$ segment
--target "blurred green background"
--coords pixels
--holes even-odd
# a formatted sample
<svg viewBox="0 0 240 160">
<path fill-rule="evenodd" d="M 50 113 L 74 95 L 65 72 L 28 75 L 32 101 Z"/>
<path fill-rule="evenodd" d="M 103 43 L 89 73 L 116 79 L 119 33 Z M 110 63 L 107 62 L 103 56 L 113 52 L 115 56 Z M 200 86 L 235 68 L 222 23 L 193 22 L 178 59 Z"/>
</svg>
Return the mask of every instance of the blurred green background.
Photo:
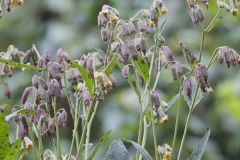
<svg viewBox="0 0 240 160">
<path fill-rule="evenodd" d="M 53 58 L 56 54 L 56 50 L 61 47 L 69 53 L 71 57 L 78 58 L 83 54 L 93 51 L 97 48 L 106 49 L 105 45 L 101 40 L 99 29 L 97 26 L 97 16 L 103 4 L 108 4 L 118 9 L 121 18 L 126 19 L 131 17 L 140 9 L 144 8 L 149 9 L 152 2 L 151 0 L 68 0 L 36 0 L 26 1 L 22 7 L 14 7 L 12 12 L 8 13 L 4 12 L 3 17 L 0 21 L 0 51 L 6 51 L 8 46 L 12 44 L 23 51 L 28 50 L 34 43 L 42 54 L 45 49 L 49 49 Z M 190 125 L 183 154 L 184 160 L 188 157 L 194 147 L 204 134 L 208 127 L 212 130 L 211 136 L 203 160 L 237 160 L 240 156 L 240 77 L 239 66 L 229 69 L 225 66 L 220 64 L 216 61 L 213 66 L 209 71 L 210 82 L 213 89 L 213 93 L 205 94 L 203 99 L 194 112 Z M 98 153 L 96 159 L 101 159 L 106 151 L 111 140 L 118 138 L 130 139 L 136 141 L 138 127 L 139 109 L 137 102 L 137 98 L 127 83 L 127 81 L 120 76 L 121 72 L 117 69 L 113 72 L 117 80 L 117 87 L 112 90 L 104 102 L 100 106 L 94 122 L 90 141 L 96 143 L 104 132 L 111 129 L 113 130 L 108 142 L 106 142 Z M 169 10 L 168 14 L 160 19 L 160 21 L 167 20 L 167 24 L 163 34 L 167 43 L 173 50 L 181 62 L 184 62 L 183 57 L 178 44 L 179 40 L 183 41 L 196 53 L 198 52 L 201 35 L 201 28 L 192 24 L 186 2 L 178 0 L 166 0 L 165 3 Z M 204 53 L 203 59 L 206 63 L 214 49 L 223 45 L 227 45 L 239 51 L 240 43 L 240 16 L 234 17 L 228 13 L 222 12 L 222 20 L 211 32 L 207 34 L 204 45 Z M 19 70 L 14 73 L 13 78 L 7 78 L 12 94 L 12 98 L 8 100 L 3 96 L 2 89 L 0 93 L 0 104 L 10 104 L 9 112 L 13 104 L 20 104 L 20 98 L 24 88 L 31 84 L 31 76 L 35 73 L 21 72 Z M 172 80 L 171 73 L 167 70 L 161 76 L 157 90 L 161 94 L 161 99 L 167 101 L 173 97 L 177 92 L 178 88 L 178 84 Z M 176 106 L 169 114 L 169 121 L 166 125 L 157 125 L 157 136 L 159 145 L 166 143 L 171 144 L 173 136 L 175 118 Z M 70 143 L 72 124 L 69 122 L 68 128 L 61 131 L 61 136 L 63 149 L 63 153 L 67 153 Z M 188 109 L 186 104 L 182 101 L 181 108 L 180 126 L 177 143 L 177 148 L 179 146 L 183 131 Z M 210 1 L 209 10 L 204 9 L 205 13 L 207 17 L 204 23 L 208 24 L 218 9 L 215 1 Z M 147 146 L 148 151 L 153 155 L 152 140 L 151 134 L 149 134 Z M 51 143 L 51 139 L 47 139 L 48 145 L 44 148 L 52 148 Z M 60 104 L 67 107 L 66 100 L 62 100 Z M 30 156 L 25 159 L 31 159 Z"/>
</svg>

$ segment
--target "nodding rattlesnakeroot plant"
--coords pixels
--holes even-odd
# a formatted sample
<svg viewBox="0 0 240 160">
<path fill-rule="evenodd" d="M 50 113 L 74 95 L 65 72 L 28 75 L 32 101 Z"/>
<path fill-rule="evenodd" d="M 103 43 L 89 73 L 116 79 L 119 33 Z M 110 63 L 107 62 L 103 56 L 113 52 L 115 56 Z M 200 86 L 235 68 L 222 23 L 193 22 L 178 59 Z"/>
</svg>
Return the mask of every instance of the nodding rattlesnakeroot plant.
<svg viewBox="0 0 240 160">
<path fill-rule="evenodd" d="M 3 78 L 14 76 L 14 67 L 20 67 L 23 71 L 28 70 L 38 70 L 32 77 L 32 85 L 25 88 L 22 95 L 20 107 L 13 107 L 12 114 L 17 125 L 17 132 L 16 139 L 19 138 L 23 140 L 22 149 L 26 149 L 33 148 L 34 159 L 47 159 L 53 157 L 57 159 L 91 159 L 95 154 L 99 146 L 97 144 L 94 150 L 90 149 L 90 140 L 91 127 L 99 105 L 105 98 L 108 93 L 117 86 L 117 82 L 112 73 L 114 68 L 120 68 L 123 76 L 130 85 L 138 99 L 139 105 L 139 125 L 137 142 L 131 142 L 137 149 L 136 159 L 140 160 L 144 157 L 168 160 L 175 159 L 180 160 L 183 147 L 187 133 L 190 119 L 196 105 L 200 102 L 199 95 L 206 92 L 212 92 L 208 71 L 214 60 L 217 58 L 220 64 L 226 64 L 227 67 L 235 66 L 239 67 L 240 61 L 240 56 L 237 51 L 227 46 L 222 46 L 215 49 L 207 65 L 201 59 L 203 52 L 204 39 L 205 35 L 213 29 L 216 24 L 215 21 L 219 19 L 222 11 L 230 12 L 235 17 L 238 13 L 239 1 L 231 0 L 229 4 L 221 0 L 216 0 L 219 10 L 209 24 L 204 21 L 207 17 L 203 10 L 210 8 L 208 4 L 208 0 L 187 0 L 189 11 L 189 17 L 194 25 L 202 26 L 202 38 L 200 44 L 200 49 L 198 55 L 192 52 L 183 41 L 185 40 L 181 38 L 178 47 L 182 52 L 188 65 L 184 65 L 179 61 L 174 52 L 165 41 L 163 33 L 166 22 L 162 21 L 161 17 L 168 13 L 168 9 L 162 0 L 154 0 L 150 8 L 139 10 L 134 16 L 127 20 L 121 19 L 120 15 L 116 8 L 104 4 L 98 15 L 97 20 L 102 39 L 106 45 L 106 49 L 104 53 L 96 51 L 83 55 L 78 59 L 71 59 L 68 53 L 61 48 L 57 50 L 55 62 L 46 49 L 42 55 L 40 55 L 35 45 L 25 52 L 19 50 L 11 44 L 6 52 L 0 52 L 0 67 L 2 90 L 7 98 L 11 98 L 11 93 L 8 84 Z M 179 82 L 179 91 L 173 99 L 167 103 L 158 95 L 157 88 L 159 78 L 164 70 L 170 70 L 173 76 L 173 80 Z M 168 112 L 176 101 L 178 101 L 175 127 L 173 130 L 173 137 L 172 144 L 166 144 L 164 140 L 157 138 L 156 128 L 160 125 L 167 125 L 168 119 L 173 117 L 168 117 Z M 179 149 L 175 146 L 178 129 L 180 107 L 179 105 L 182 98 L 186 100 L 189 110 L 188 116 L 185 125 L 184 131 Z M 71 119 L 73 122 L 72 139 L 69 151 L 65 156 L 62 152 L 60 132 L 67 124 Z M 147 141 L 152 137 L 154 144 L 154 155 L 150 156 L 145 149 Z M 44 141 L 47 137 L 51 137 L 55 148 L 55 154 L 46 148 Z M 4 0 L 7 10 L 10 11 L 13 4 L 22 4 L 23 1 L 18 1 Z M 14 114 L 23 109 L 26 110 L 33 110 L 35 114 Z M 59 99 L 66 97 L 69 109 L 59 103 Z M 111 156 L 111 150 L 117 142 L 113 142 L 105 158 Z M 148 137 L 148 133 L 152 133 L 152 136 Z M 103 136 L 102 142 L 105 140 Z"/>
</svg>

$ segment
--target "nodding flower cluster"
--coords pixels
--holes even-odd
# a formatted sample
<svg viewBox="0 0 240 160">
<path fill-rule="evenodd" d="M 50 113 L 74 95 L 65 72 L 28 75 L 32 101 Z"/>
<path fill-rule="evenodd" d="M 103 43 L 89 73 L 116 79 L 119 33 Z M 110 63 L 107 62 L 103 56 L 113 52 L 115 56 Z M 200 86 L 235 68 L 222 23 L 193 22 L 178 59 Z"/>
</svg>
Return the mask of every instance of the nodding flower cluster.
<svg viewBox="0 0 240 160">
<path fill-rule="evenodd" d="M 229 69 L 231 65 L 236 66 L 238 64 L 240 64 L 240 55 L 233 49 L 226 46 L 222 46 L 224 47 L 219 47 L 218 52 L 218 59 L 219 63 L 222 63 L 220 64 L 225 63 Z"/>
<path fill-rule="evenodd" d="M 167 123 L 168 119 L 168 115 L 165 112 L 164 108 L 166 107 L 166 103 L 160 100 L 158 96 L 155 92 L 151 92 L 150 98 L 151 100 L 151 102 L 153 109 L 157 114 L 155 114 L 156 119 L 157 118 L 159 117 L 160 119 L 160 123 Z"/>
<path fill-rule="evenodd" d="M 238 8 L 240 4 L 240 1 L 238 0 L 230 0 L 228 4 L 226 1 L 221 0 L 217 0 L 217 4 L 219 8 L 225 10 L 227 12 L 232 12 L 230 13 L 234 16 L 237 16 L 238 14 Z"/>
<path fill-rule="evenodd" d="M 167 144 L 163 144 L 162 146 L 158 146 L 157 150 L 160 155 L 162 155 L 163 160 L 172 160 L 172 148 Z"/>
<path fill-rule="evenodd" d="M 8 11 L 6 12 L 10 12 L 11 11 L 13 6 L 19 6 L 23 5 L 24 1 L 25 0 L 3 0 L 4 3 L 3 4 L 1 0 L 0 9 L 0 19 L 2 16 L 2 5 L 4 5 L 4 8 Z"/>
<path fill-rule="evenodd" d="M 198 64 L 197 66 L 196 64 L 194 71 L 196 79 L 198 82 L 202 91 L 205 92 L 211 92 L 212 90 L 212 89 L 208 81 L 208 72 L 206 66 L 202 64 Z"/>
</svg>

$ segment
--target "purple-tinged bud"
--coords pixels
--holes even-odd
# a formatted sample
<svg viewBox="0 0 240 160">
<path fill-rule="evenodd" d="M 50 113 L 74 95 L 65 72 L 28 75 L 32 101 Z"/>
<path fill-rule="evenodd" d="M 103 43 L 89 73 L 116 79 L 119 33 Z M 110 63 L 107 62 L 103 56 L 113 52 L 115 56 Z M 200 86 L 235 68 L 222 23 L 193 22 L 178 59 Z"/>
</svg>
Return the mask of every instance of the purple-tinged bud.
<svg viewBox="0 0 240 160">
<path fill-rule="evenodd" d="M 99 12 L 98 19 L 98 26 L 100 27 L 104 27 L 108 21 L 107 17 L 101 12 Z"/>
<path fill-rule="evenodd" d="M 153 109 L 156 110 L 160 107 L 161 103 L 161 102 L 158 96 L 155 92 L 152 92 L 150 95 L 152 106 L 153 104 Z"/>
<path fill-rule="evenodd" d="M 133 44 L 137 51 L 141 51 L 141 38 L 136 38 L 133 40 Z"/>
<path fill-rule="evenodd" d="M 104 42 L 106 42 L 110 40 L 111 34 L 112 33 L 110 33 L 108 28 L 101 28 L 101 37 Z"/>
<path fill-rule="evenodd" d="M 48 125 L 48 130 L 47 131 L 50 135 L 54 135 L 56 131 L 56 121 L 52 118 L 48 118 L 48 123 L 47 127 Z"/>
<path fill-rule="evenodd" d="M 43 68 L 44 62 L 43 58 L 41 56 L 38 60 L 38 65 L 36 65 L 40 68 Z"/>
<path fill-rule="evenodd" d="M 218 50 L 218 59 L 220 63 L 226 62 L 225 63 L 229 69 L 231 65 L 235 65 L 239 63 L 239 59 L 240 55 L 233 49 L 225 46 L 221 47 Z"/>
<path fill-rule="evenodd" d="M 32 88 L 33 87 L 29 87 L 25 88 L 25 89 L 23 93 L 21 101 L 23 105 L 24 104 L 25 104 L 29 95 L 30 91 Z"/>
<path fill-rule="evenodd" d="M 179 44 L 181 48 L 183 53 L 184 53 L 185 59 L 186 59 L 188 63 L 193 64 L 197 62 L 197 61 L 196 57 L 192 54 L 192 52 L 186 45 L 181 42 L 179 42 Z"/>
<path fill-rule="evenodd" d="M 48 64 L 50 61 L 49 51 L 46 49 L 43 54 L 41 58 L 44 60 L 45 65 L 49 65 Z"/>
<path fill-rule="evenodd" d="M 174 64 L 174 68 L 178 77 L 180 77 L 181 76 L 183 71 L 182 66 L 179 62 L 177 62 Z"/>
<path fill-rule="evenodd" d="M 218 60 L 221 65 L 224 61 L 225 59 L 225 54 L 226 54 L 228 49 L 225 47 L 220 47 L 218 50 Z"/>
<path fill-rule="evenodd" d="M 25 103 L 24 108 L 25 109 L 32 110 L 33 109 L 33 105 L 30 103 Z"/>
<path fill-rule="evenodd" d="M 67 123 L 67 114 L 66 110 L 62 108 L 62 110 L 61 108 L 58 112 L 57 121 L 57 123 L 59 127 L 65 127 Z"/>
<path fill-rule="evenodd" d="M 135 27 L 133 23 L 131 22 L 123 22 L 121 25 L 124 33 L 126 36 L 130 36 L 130 35 L 135 33 Z"/>
<path fill-rule="evenodd" d="M 200 66 L 203 77 L 206 82 L 208 81 L 208 71 L 205 65 L 201 64 Z"/>
<path fill-rule="evenodd" d="M 138 56 L 138 52 L 136 48 L 134 47 L 136 46 L 130 45 L 131 53 L 132 58 L 135 60 L 137 60 Z"/>
<path fill-rule="evenodd" d="M 32 50 L 28 50 L 24 56 L 23 59 L 23 63 L 26 64 L 30 61 L 30 57 L 31 58 L 33 54 Z"/>
<path fill-rule="evenodd" d="M 32 78 L 32 86 L 36 88 L 38 88 L 39 84 L 39 79 L 37 75 L 34 75 Z"/>
<path fill-rule="evenodd" d="M 210 85 L 208 81 L 208 74 L 207 69 L 204 65 L 200 64 L 201 65 L 197 65 L 194 70 L 196 78 L 203 92 L 211 92 L 212 90 Z"/>
<path fill-rule="evenodd" d="M 93 72 L 93 57 L 89 56 L 86 60 L 86 69 L 90 71 L 91 72 Z"/>
<path fill-rule="evenodd" d="M 202 8 L 201 8 L 197 5 L 193 5 L 195 6 L 191 7 L 190 14 L 191 19 L 194 24 L 196 24 L 201 23 L 204 19 L 205 18 L 203 12 Z"/>
<path fill-rule="evenodd" d="M 175 59 L 173 52 L 168 46 L 163 46 L 159 49 L 161 49 L 164 55 L 168 61 L 173 63 Z"/>
<path fill-rule="evenodd" d="M 37 88 L 33 87 L 32 88 L 34 96 L 35 100 L 34 98 L 36 104 L 39 104 L 42 99 L 41 95 Z"/>
<path fill-rule="evenodd" d="M 26 118 L 23 116 L 21 116 L 20 119 L 20 123 L 18 125 L 18 137 L 23 138 L 28 134 L 28 127 Z"/>
<path fill-rule="evenodd" d="M 129 55 L 130 55 L 130 51 L 129 48 L 126 43 L 121 43 L 120 47 L 122 56 L 123 56 L 125 60 L 128 59 Z"/>
<path fill-rule="evenodd" d="M 59 63 L 63 63 L 63 61 L 67 61 L 65 62 L 70 63 L 70 57 L 69 56 L 63 49 L 59 48 L 57 51 L 57 58 Z"/>
<path fill-rule="evenodd" d="M 137 24 L 138 28 L 139 31 L 142 32 L 148 32 L 149 30 L 148 26 L 143 22 L 145 21 L 139 20 Z"/>
<path fill-rule="evenodd" d="M 61 86 L 60 86 L 58 81 L 56 79 L 52 79 L 49 84 L 48 87 L 49 95 L 55 97 L 60 97 L 61 95 Z"/>
<path fill-rule="evenodd" d="M 194 70 L 196 78 L 200 81 L 203 75 L 200 67 L 198 66 L 196 66 Z"/>
<path fill-rule="evenodd" d="M 227 12 L 231 11 L 230 10 L 230 6 L 225 2 L 221 0 L 217 0 L 217 4 L 219 8 L 225 10 Z"/>
<path fill-rule="evenodd" d="M 52 79 L 60 79 L 61 78 L 62 68 L 60 64 L 56 62 L 51 62 L 53 63 L 49 63 L 48 66 L 47 71 L 48 69 L 49 78 Z"/>
<path fill-rule="evenodd" d="M 32 57 L 33 63 L 34 65 L 38 65 L 39 56 L 35 49 L 34 48 L 30 49 L 32 50 Z"/>
<path fill-rule="evenodd" d="M 4 69 L 4 73 L 9 77 L 12 77 L 13 72 L 12 71 L 11 67 L 9 65 L 5 65 Z"/>
<path fill-rule="evenodd" d="M 183 82 L 183 89 L 185 93 L 189 98 L 190 99 L 191 99 L 192 89 L 191 81 L 187 79 L 184 79 Z"/>
<path fill-rule="evenodd" d="M 175 82 L 178 78 L 178 76 L 177 76 L 175 68 L 173 68 L 175 67 L 171 68 L 173 80 L 175 80 Z"/>
<path fill-rule="evenodd" d="M 38 106 L 36 110 L 36 114 L 35 114 L 33 119 L 35 123 L 38 123 L 41 117 L 47 115 L 46 111 L 39 106 Z"/>
<path fill-rule="evenodd" d="M 89 106 L 91 101 L 91 99 L 89 91 L 84 87 L 82 90 L 82 95 L 83 101 L 85 105 L 85 106 Z"/>
<path fill-rule="evenodd" d="M 38 76 L 39 82 L 39 83 L 45 91 L 48 90 L 48 86 L 46 82 L 43 78 L 39 77 Z"/>
<path fill-rule="evenodd" d="M 10 98 L 11 96 L 11 94 L 8 83 L 6 82 L 2 82 L 2 86 L 4 95 L 5 97 Z"/>
<path fill-rule="evenodd" d="M 122 70 L 122 74 L 125 79 L 128 79 L 129 71 L 129 65 L 125 65 Z"/>
</svg>

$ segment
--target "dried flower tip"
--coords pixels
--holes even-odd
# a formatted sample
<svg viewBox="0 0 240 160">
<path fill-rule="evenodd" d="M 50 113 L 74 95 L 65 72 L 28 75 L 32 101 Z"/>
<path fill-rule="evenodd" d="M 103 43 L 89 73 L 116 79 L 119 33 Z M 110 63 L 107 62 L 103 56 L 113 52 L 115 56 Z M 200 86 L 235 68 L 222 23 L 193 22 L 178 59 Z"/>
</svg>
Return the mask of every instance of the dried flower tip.
<svg viewBox="0 0 240 160">
<path fill-rule="evenodd" d="M 49 63 L 47 68 L 50 80 L 51 79 L 60 79 L 61 78 L 62 68 L 60 64 L 56 62 L 51 62 L 53 63 Z"/>
<path fill-rule="evenodd" d="M 159 106 L 160 108 L 161 102 L 158 96 L 155 92 L 151 92 L 150 96 L 152 105 L 154 110 L 158 110 Z"/>
<path fill-rule="evenodd" d="M 231 8 L 230 10 L 233 16 L 237 16 L 238 14 L 238 8 Z"/>
<path fill-rule="evenodd" d="M 221 0 L 217 0 L 217 4 L 220 9 L 224 9 L 227 13 L 228 12 L 230 11 L 230 6 L 225 2 Z"/>
<path fill-rule="evenodd" d="M 39 79 L 37 75 L 34 75 L 32 78 L 32 86 L 36 88 L 38 88 L 39 84 Z"/>
<path fill-rule="evenodd" d="M 129 65 L 125 65 L 122 70 L 122 74 L 125 79 L 128 79 L 129 71 Z"/>
<path fill-rule="evenodd" d="M 27 51 L 23 58 L 23 63 L 26 64 L 29 62 L 31 57 L 32 57 L 33 53 L 31 49 Z"/>
<path fill-rule="evenodd" d="M 70 58 L 67 52 L 66 52 L 61 48 L 60 47 L 57 51 L 57 58 L 59 63 L 61 63 L 65 61 L 65 62 L 70 63 Z"/>
<path fill-rule="evenodd" d="M 126 43 L 121 43 L 120 47 L 121 53 L 125 60 L 128 59 L 130 52 L 130 51 Z"/>
<path fill-rule="evenodd" d="M 190 63 L 193 64 L 197 62 L 197 61 L 196 57 L 192 54 L 192 52 L 184 43 L 180 42 L 179 41 L 180 48 L 181 46 L 182 51 L 184 54 L 185 58 L 189 64 Z"/>
<path fill-rule="evenodd" d="M 166 6 L 164 5 L 163 5 L 159 12 L 160 12 L 160 15 L 166 15 L 168 12 L 168 10 Z"/>
<path fill-rule="evenodd" d="M 162 52 L 166 58 L 169 62 L 173 63 L 175 59 L 173 52 L 168 46 L 163 46 L 160 48 Z"/>
<path fill-rule="evenodd" d="M 48 87 L 49 95 L 51 96 L 60 97 L 61 95 L 61 87 L 59 83 L 56 79 L 52 79 L 49 84 Z"/>
<path fill-rule="evenodd" d="M 2 82 L 2 86 L 4 95 L 5 97 L 10 98 L 11 96 L 11 94 L 8 83 L 6 82 Z"/>
<path fill-rule="evenodd" d="M 57 121 L 59 127 L 65 127 L 67 123 L 67 114 L 66 110 L 62 108 L 62 110 L 61 108 L 58 112 Z"/>
<path fill-rule="evenodd" d="M 30 138 L 29 140 L 29 138 L 25 136 L 23 139 L 24 144 L 26 149 L 28 149 L 32 148 L 33 144 L 31 140 Z"/>
<path fill-rule="evenodd" d="M 104 42 L 110 41 L 109 40 L 111 36 L 111 33 L 110 33 L 108 28 L 101 28 L 101 37 Z"/>
<path fill-rule="evenodd" d="M 39 82 L 39 83 L 45 91 L 48 90 L 48 86 L 46 82 L 43 78 L 39 77 L 38 76 Z"/>
<path fill-rule="evenodd" d="M 24 104 L 25 104 L 29 95 L 30 91 L 32 87 L 28 87 L 27 89 L 26 87 L 23 93 L 21 101 L 23 105 Z"/>
<path fill-rule="evenodd" d="M 193 5 L 195 6 L 191 7 L 190 12 L 190 16 L 193 23 L 196 24 L 200 23 L 205 19 L 202 8 L 197 5 Z"/>
<path fill-rule="evenodd" d="M 135 33 L 135 27 L 133 23 L 131 22 L 123 22 L 121 25 L 124 33 L 126 36 L 130 36 L 130 35 Z"/>
<path fill-rule="evenodd" d="M 165 116 L 160 117 L 160 123 L 164 124 L 168 122 L 168 115 L 163 115 Z"/>
<path fill-rule="evenodd" d="M 82 95 L 83 101 L 85 105 L 85 106 L 89 106 L 91 101 L 91 97 L 89 92 L 84 86 L 82 90 Z"/>
<path fill-rule="evenodd" d="M 183 89 L 185 93 L 188 97 L 189 99 L 193 99 L 191 97 L 192 92 L 192 88 L 191 81 L 187 79 L 184 79 L 183 82 Z"/>
</svg>

